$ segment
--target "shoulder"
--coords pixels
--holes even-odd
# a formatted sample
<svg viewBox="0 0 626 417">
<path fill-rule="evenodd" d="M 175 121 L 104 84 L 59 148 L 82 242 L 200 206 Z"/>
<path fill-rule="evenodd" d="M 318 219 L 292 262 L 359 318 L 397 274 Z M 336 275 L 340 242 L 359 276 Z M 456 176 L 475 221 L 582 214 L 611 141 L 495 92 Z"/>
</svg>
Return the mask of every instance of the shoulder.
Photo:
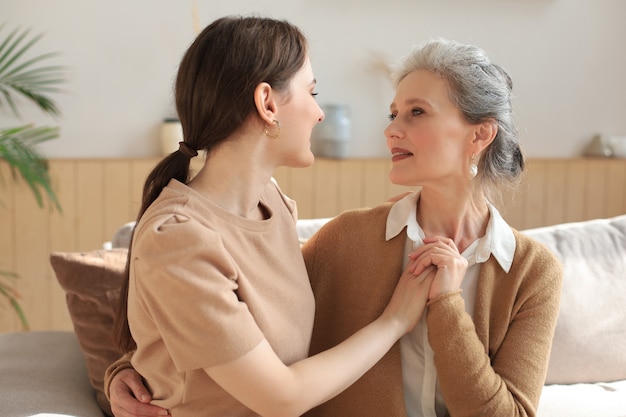
<svg viewBox="0 0 626 417">
<path fill-rule="evenodd" d="M 516 248 L 511 272 L 521 276 L 525 277 L 525 281 L 531 281 L 548 285 L 560 286 L 562 280 L 563 270 L 562 263 L 552 251 L 542 243 L 532 238 L 517 230 L 513 229 L 516 241 Z"/>
<path fill-rule="evenodd" d="M 156 259 L 175 253 L 180 254 L 189 254 L 198 250 L 219 250 L 222 246 L 220 231 L 212 229 L 211 224 L 201 219 L 200 214 L 195 211 L 192 206 L 183 204 L 162 205 L 146 211 L 137 224 L 133 235 L 132 248 L 133 257 L 138 257 Z"/>
<path fill-rule="evenodd" d="M 560 262 L 556 256 L 547 246 L 535 239 L 515 229 L 512 229 L 515 237 L 516 243 L 515 258 L 519 257 L 526 258 L 530 257 L 534 259 L 542 260 L 550 264 L 554 264 L 555 266 L 559 266 Z"/>
<path fill-rule="evenodd" d="M 323 226 L 320 231 L 326 233 L 335 233 L 339 232 L 343 234 L 360 234 L 378 231 L 385 228 L 388 215 L 393 203 L 385 203 L 373 208 L 362 208 L 349 210 L 342 213 L 337 216 Z"/>
<path fill-rule="evenodd" d="M 327 222 L 308 240 L 303 247 L 303 252 L 306 258 L 325 251 L 335 252 L 339 251 L 343 247 L 355 249 L 358 247 L 362 247 L 370 242 L 374 244 L 380 243 L 385 241 L 385 232 L 387 216 L 392 205 L 391 202 L 371 208 L 364 208 L 348 210 L 338 215 Z"/>
</svg>

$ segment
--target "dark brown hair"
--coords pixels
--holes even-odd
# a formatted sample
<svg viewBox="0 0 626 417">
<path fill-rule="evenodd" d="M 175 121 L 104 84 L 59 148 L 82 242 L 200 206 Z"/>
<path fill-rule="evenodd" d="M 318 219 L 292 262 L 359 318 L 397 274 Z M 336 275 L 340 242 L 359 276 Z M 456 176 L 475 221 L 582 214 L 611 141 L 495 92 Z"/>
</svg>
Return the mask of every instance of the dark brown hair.
<svg viewBox="0 0 626 417">
<path fill-rule="evenodd" d="M 182 127 L 185 144 L 196 150 L 209 152 L 239 129 L 255 111 L 254 90 L 262 82 L 267 82 L 277 91 L 287 93 L 291 79 L 305 65 L 307 54 L 307 41 L 302 32 L 289 22 L 259 17 L 238 17 L 230 16 L 216 20 L 202 31 L 188 49 L 179 66 L 175 87 L 176 108 Z M 142 202 L 137 221 L 154 201 L 172 178 L 184 183 L 188 183 L 190 158 L 179 151 L 175 151 L 160 162 L 147 177 L 143 191 Z M 130 253 L 130 247 L 125 280 L 121 290 L 119 311 L 114 332 L 115 343 L 124 351 L 130 351 L 136 347 L 129 330 L 127 318 L 127 306 Z"/>
</svg>

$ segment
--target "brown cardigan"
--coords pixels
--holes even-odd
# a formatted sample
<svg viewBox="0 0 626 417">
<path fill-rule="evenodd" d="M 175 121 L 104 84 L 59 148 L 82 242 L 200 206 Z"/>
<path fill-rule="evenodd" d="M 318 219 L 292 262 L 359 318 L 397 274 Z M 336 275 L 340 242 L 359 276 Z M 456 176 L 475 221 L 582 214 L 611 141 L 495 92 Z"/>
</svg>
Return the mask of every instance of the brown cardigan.
<svg viewBox="0 0 626 417">
<path fill-rule="evenodd" d="M 450 416 L 534 416 L 544 382 L 559 304 L 562 269 L 560 263 L 545 247 L 514 230 L 516 249 L 511 270 L 507 275 L 492 256 L 481 268 L 477 290 L 474 320 L 466 313 L 460 291 L 430 302 L 427 317 L 429 340 L 434 352 L 438 379 Z M 345 213 L 332 220 L 305 244 L 303 252 L 316 300 L 316 314 L 310 354 L 314 354 L 336 345 L 380 315 L 390 298 L 401 271 L 406 231 L 385 242 L 386 219 L 392 204 L 385 204 L 373 209 L 360 209 Z M 307 413 L 306 417 L 405 417 L 399 343 L 395 344 L 387 355 L 352 386 L 335 398 Z"/>
</svg>

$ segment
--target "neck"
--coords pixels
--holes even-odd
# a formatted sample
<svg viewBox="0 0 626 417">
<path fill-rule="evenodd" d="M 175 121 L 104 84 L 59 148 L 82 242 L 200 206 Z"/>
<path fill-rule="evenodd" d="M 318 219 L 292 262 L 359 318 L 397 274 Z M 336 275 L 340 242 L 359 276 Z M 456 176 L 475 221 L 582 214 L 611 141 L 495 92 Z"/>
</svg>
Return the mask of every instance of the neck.
<svg viewBox="0 0 626 417">
<path fill-rule="evenodd" d="M 473 194 L 469 191 L 459 190 L 452 192 L 442 192 L 438 190 L 422 189 L 417 206 L 417 220 L 427 237 L 434 236 L 440 236 L 452 239 L 460 252 L 464 251 L 471 243 L 485 234 L 489 218 L 489 210 L 484 195 L 480 194 Z"/>
<path fill-rule="evenodd" d="M 275 167 L 266 164 L 253 147 L 246 146 L 242 141 L 228 141 L 208 154 L 203 167 L 188 185 L 204 195 L 216 204 L 228 211 L 241 217 L 249 219 L 264 219 L 267 215 L 259 204 L 261 195 L 270 180 Z"/>
</svg>

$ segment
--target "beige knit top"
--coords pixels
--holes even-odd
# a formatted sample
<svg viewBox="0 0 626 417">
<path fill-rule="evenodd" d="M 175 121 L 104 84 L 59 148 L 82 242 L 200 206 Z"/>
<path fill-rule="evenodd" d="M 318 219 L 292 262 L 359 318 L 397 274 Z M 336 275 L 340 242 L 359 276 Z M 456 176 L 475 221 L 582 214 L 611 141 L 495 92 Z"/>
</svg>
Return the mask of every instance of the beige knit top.
<svg viewBox="0 0 626 417">
<path fill-rule="evenodd" d="M 256 415 L 229 394 L 207 375 L 203 368 L 232 361 L 248 352 L 266 338 L 282 362 L 288 364 L 307 357 L 314 312 L 314 303 L 295 229 L 295 205 L 283 195 L 274 183 L 270 183 L 261 197 L 261 203 L 271 215 L 270 219 L 259 221 L 247 220 L 222 209 L 186 185 L 173 180 L 143 216 L 134 233 L 131 262 L 128 312 L 129 326 L 138 348 L 132 357 L 132 365 L 145 379 L 154 399 L 153 404 L 169 409 L 174 417 L 223 416 L 252 416 Z"/>
</svg>

